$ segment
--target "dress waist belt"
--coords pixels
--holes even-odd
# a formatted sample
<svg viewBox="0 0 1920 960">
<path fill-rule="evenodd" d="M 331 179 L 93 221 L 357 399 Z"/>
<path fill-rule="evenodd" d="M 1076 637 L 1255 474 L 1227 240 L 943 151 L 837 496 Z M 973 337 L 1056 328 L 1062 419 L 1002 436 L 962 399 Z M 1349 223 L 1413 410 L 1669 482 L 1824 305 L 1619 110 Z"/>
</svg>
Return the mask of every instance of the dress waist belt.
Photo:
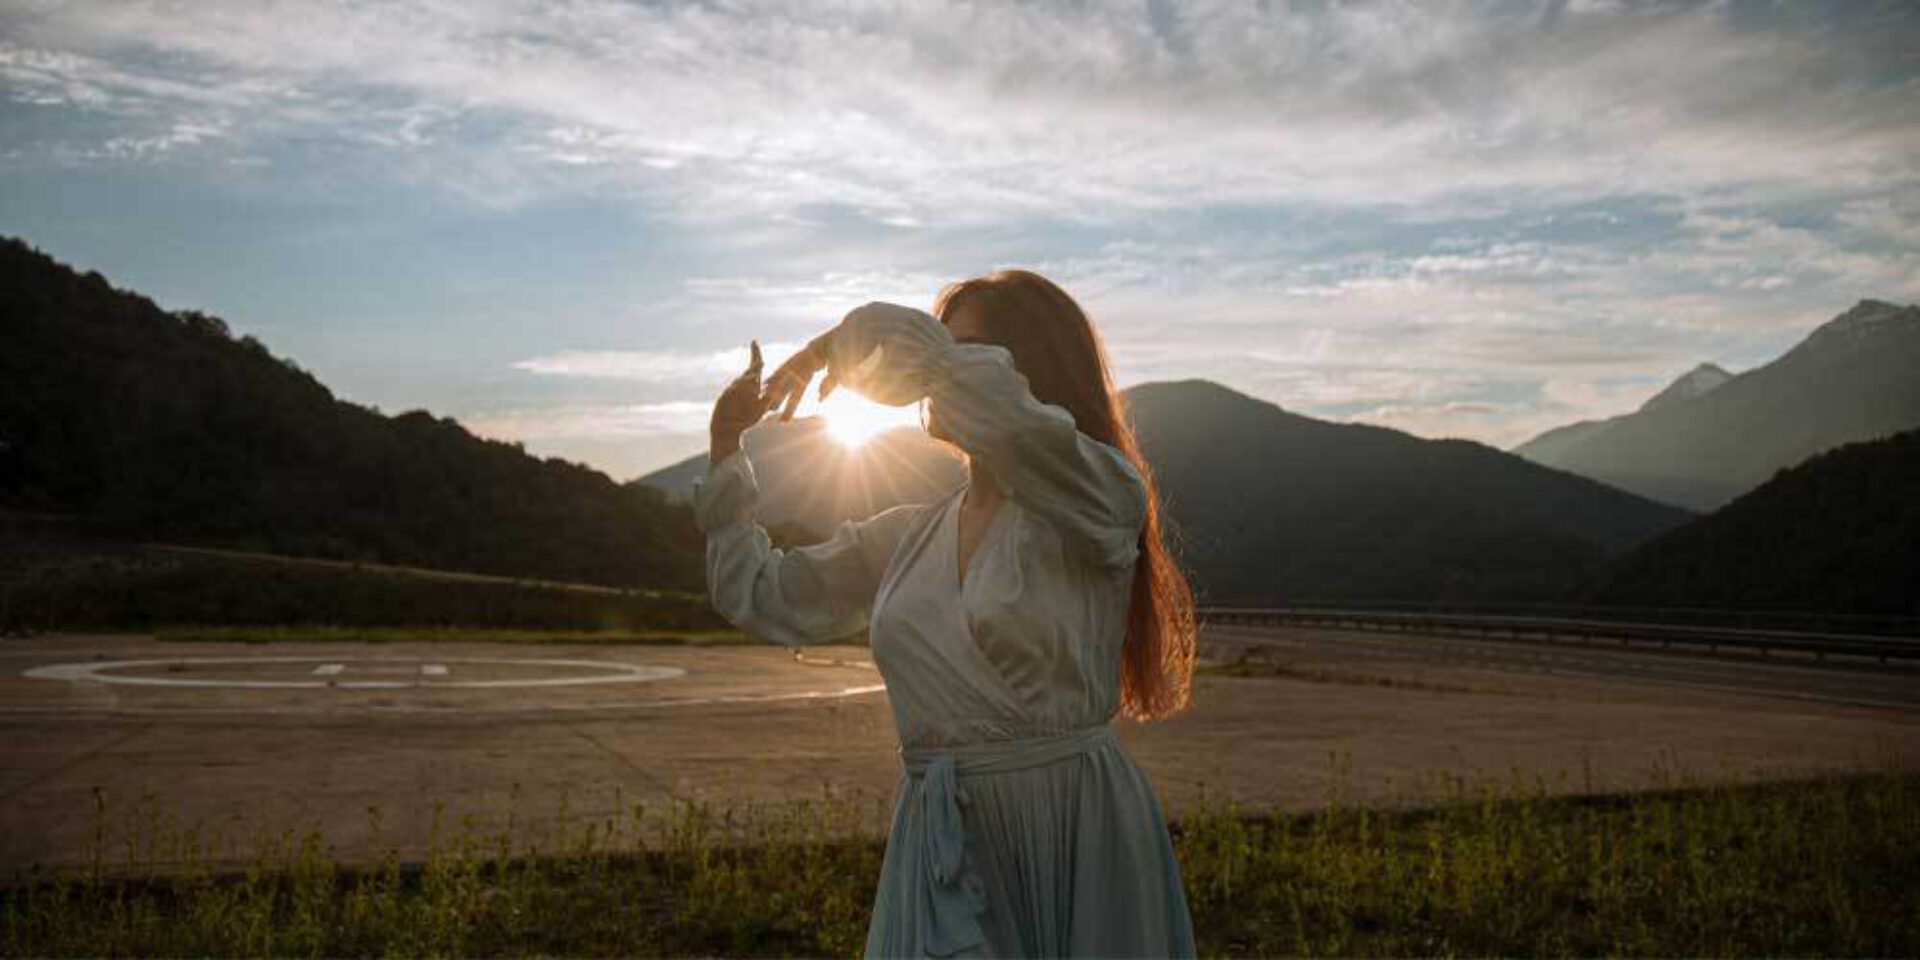
<svg viewBox="0 0 1920 960">
<path fill-rule="evenodd" d="M 1102 723 L 1059 735 L 1000 741 L 977 742 L 946 747 L 901 748 L 904 771 L 914 782 L 909 802 L 915 806 L 925 837 L 921 857 L 926 873 L 924 914 L 932 923 L 924 938 L 929 956 L 945 957 L 985 942 L 977 915 L 986 908 L 984 890 L 977 874 L 966 866 L 965 835 L 960 806 L 971 801 L 955 782 L 959 776 L 1008 772 L 1047 765 L 1091 752 L 1117 740 L 1110 724 Z"/>
</svg>

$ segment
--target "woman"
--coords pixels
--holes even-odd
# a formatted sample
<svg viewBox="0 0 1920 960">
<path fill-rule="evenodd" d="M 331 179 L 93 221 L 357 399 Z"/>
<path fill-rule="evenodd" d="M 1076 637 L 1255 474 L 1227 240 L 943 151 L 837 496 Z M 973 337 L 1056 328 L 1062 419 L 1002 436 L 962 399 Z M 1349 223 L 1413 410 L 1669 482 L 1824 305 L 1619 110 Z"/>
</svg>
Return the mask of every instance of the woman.
<svg viewBox="0 0 1920 960">
<path fill-rule="evenodd" d="M 694 489 L 697 518 L 708 539 L 707 570 L 714 606 L 733 623 L 753 635 L 787 645 L 827 642 L 870 627 L 872 655 L 887 685 L 904 761 L 865 953 L 872 956 L 1193 956 L 1195 947 L 1185 895 L 1158 798 L 1108 723 L 1116 712 L 1141 720 L 1162 718 L 1187 706 L 1195 646 L 1191 591 L 1161 543 L 1156 496 L 1111 384 L 1102 348 L 1085 314 L 1063 290 L 1031 271 L 1003 271 L 946 287 L 931 314 L 883 302 L 859 307 L 760 384 L 760 349 L 715 406 L 709 473 Z M 863 521 L 846 521 L 822 544 L 775 550 L 754 515 L 758 487 L 739 435 L 777 405 L 788 420 L 815 374 L 825 369 L 820 396 L 841 385 L 893 407 L 926 399 L 927 430 L 968 455 L 969 482 L 938 502 L 893 507 Z"/>
</svg>

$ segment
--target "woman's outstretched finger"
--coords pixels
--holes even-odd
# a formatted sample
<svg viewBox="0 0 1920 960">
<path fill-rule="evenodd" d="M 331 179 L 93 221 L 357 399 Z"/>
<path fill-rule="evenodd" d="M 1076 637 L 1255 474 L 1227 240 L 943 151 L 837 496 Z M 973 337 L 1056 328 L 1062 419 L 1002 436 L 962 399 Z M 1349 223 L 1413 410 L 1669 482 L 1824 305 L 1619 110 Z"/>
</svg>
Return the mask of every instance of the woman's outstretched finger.
<svg viewBox="0 0 1920 960">
<path fill-rule="evenodd" d="M 791 420 L 804 397 L 806 387 L 811 378 L 810 376 L 802 377 L 796 375 L 794 384 L 787 398 L 787 402 L 781 417 L 783 421 Z"/>
<path fill-rule="evenodd" d="M 776 371 L 762 385 L 760 399 L 764 402 L 772 401 L 777 402 L 775 398 L 783 396 L 783 391 L 790 372 L 784 366 Z"/>
<path fill-rule="evenodd" d="M 747 368 L 734 379 L 736 384 L 751 382 L 758 388 L 761 383 L 761 367 L 757 349 L 755 349 L 751 360 Z"/>
</svg>

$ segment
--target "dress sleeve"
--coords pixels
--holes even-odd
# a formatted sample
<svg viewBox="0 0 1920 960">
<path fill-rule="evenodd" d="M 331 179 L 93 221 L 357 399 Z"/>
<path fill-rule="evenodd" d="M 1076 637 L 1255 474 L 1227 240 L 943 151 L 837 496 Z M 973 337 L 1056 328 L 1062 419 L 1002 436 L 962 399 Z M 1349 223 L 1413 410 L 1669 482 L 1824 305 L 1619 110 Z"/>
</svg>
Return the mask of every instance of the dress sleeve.
<svg viewBox="0 0 1920 960">
<path fill-rule="evenodd" d="M 928 313 L 893 304 L 872 302 L 849 313 L 828 342 L 829 364 L 845 385 L 878 402 L 898 407 L 930 396 L 948 432 L 969 455 L 985 463 L 1010 497 L 1049 522 L 1060 534 L 1066 549 L 1089 562 L 1110 567 L 1131 565 L 1137 558 L 1147 505 L 1145 485 L 1136 467 L 1123 452 L 1078 430 L 1072 414 L 1063 407 L 1038 401 L 1004 345 L 955 342 L 945 326 Z"/>
<path fill-rule="evenodd" d="M 695 517 L 707 538 L 706 573 L 714 609 L 738 628 L 763 640 L 790 646 L 829 642 L 865 629 L 881 577 L 901 536 L 921 505 L 897 505 L 862 521 L 843 520 L 828 541 L 791 549 L 772 548 L 768 533 L 755 517 L 759 486 L 744 447 L 711 466 L 706 477 L 694 481 Z"/>
</svg>

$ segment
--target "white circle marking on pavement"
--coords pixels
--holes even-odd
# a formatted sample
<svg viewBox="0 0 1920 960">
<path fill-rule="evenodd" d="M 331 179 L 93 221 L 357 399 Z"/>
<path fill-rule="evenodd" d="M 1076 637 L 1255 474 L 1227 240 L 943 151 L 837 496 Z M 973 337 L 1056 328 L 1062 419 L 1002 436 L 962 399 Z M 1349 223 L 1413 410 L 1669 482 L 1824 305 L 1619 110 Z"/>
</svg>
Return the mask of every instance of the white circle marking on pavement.
<svg viewBox="0 0 1920 960">
<path fill-rule="evenodd" d="M 687 670 L 678 667 L 646 666 L 608 661 L 548 659 L 462 658 L 351 658 L 306 656 L 298 657 L 225 657 L 103 661 L 47 665 L 28 669 L 22 673 L 30 678 L 132 685 L 272 689 L 387 689 L 417 687 L 442 688 L 515 688 L 646 682 L 683 676 Z M 249 665 L 276 663 L 349 664 L 475 664 L 569 668 L 601 671 L 596 675 L 543 678 L 476 680 L 260 680 L 131 676 L 108 671 L 181 665 Z"/>
</svg>

